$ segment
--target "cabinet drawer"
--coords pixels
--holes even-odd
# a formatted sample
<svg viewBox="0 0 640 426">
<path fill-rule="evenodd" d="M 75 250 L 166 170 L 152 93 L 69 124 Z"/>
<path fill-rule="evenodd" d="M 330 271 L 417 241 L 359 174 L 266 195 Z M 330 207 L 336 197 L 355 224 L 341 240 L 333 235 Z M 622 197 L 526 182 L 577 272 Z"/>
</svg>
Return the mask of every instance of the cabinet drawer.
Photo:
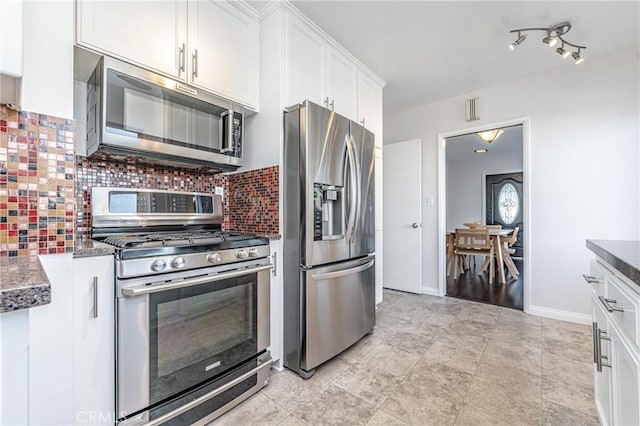
<svg viewBox="0 0 640 426">
<path fill-rule="evenodd" d="M 606 296 L 606 282 L 605 277 L 612 275 L 603 265 L 596 260 L 592 260 L 590 263 L 590 271 L 589 276 L 585 274 L 584 278 L 597 296 Z"/>
<path fill-rule="evenodd" d="M 639 300 L 632 294 L 624 288 L 625 285 L 616 278 L 612 276 L 607 278 L 607 286 L 608 294 L 606 299 L 608 304 L 613 310 L 610 314 L 618 325 L 623 333 L 632 344 L 638 346 L 638 324 Z"/>
</svg>

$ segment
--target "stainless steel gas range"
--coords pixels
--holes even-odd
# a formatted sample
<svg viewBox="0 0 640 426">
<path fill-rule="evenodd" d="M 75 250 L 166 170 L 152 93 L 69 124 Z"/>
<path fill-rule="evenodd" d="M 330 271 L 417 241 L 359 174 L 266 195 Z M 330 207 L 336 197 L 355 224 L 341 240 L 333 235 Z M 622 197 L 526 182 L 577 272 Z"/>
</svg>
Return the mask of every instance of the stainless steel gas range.
<svg viewBox="0 0 640 426">
<path fill-rule="evenodd" d="M 268 383 L 271 358 L 269 351 L 269 327 L 270 263 L 268 238 L 256 235 L 221 231 L 221 204 L 219 196 L 171 191 L 94 188 L 92 194 L 93 238 L 116 247 L 116 409 L 119 425 L 204 424 L 246 399 Z"/>
</svg>

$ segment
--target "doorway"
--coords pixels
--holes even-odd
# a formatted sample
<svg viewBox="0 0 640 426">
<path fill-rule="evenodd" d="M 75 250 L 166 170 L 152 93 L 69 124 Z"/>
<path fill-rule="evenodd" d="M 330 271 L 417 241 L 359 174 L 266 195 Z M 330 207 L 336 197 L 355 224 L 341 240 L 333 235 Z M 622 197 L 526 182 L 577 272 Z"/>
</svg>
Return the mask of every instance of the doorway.
<svg viewBox="0 0 640 426">
<path fill-rule="evenodd" d="M 524 228 L 526 208 L 524 161 L 524 145 L 525 139 L 524 122 L 463 131 L 445 136 L 442 141 L 443 159 L 439 176 L 444 176 L 444 218 L 446 258 L 443 270 L 443 293 L 451 297 L 461 298 L 520 310 L 524 310 L 525 290 L 525 238 Z M 473 245 L 462 234 L 476 228 L 480 234 L 485 235 L 485 249 L 478 248 L 478 255 L 468 254 Z"/>
<path fill-rule="evenodd" d="M 383 189 L 384 196 L 383 211 L 383 233 L 384 255 L 383 260 L 384 288 L 414 293 L 422 294 L 422 243 L 421 220 L 421 140 L 407 141 L 383 145 L 384 170 Z"/>
</svg>

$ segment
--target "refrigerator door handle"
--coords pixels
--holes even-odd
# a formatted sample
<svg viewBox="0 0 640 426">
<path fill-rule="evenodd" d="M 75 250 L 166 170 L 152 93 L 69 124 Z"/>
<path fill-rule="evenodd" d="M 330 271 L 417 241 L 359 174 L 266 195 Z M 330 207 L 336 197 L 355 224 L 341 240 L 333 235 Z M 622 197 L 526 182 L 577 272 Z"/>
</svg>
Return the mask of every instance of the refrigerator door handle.
<svg viewBox="0 0 640 426">
<path fill-rule="evenodd" d="M 357 212 L 357 202 L 358 196 L 356 163 L 354 150 L 351 144 L 350 135 L 345 135 L 345 142 L 347 150 L 347 161 L 349 169 L 349 214 L 347 223 L 346 236 L 347 241 L 350 242 L 353 236 Z"/>
<path fill-rule="evenodd" d="M 332 279 L 361 272 L 370 268 L 374 265 L 375 260 L 372 260 L 364 264 L 356 267 L 338 271 L 323 273 L 316 274 L 312 274 L 312 279 L 316 281 L 321 280 Z"/>
<path fill-rule="evenodd" d="M 356 188 L 356 210 L 353 230 L 352 231 L 353 233 L 357 232 L 360 215 L 362 211 L 361 195 L 362 187 L 361 166 L 358 157 L 355 140 L 351 134 L 349 134 L 349 142 L 352 148 L 353 158 L 355 166 Z"/>
</svg>

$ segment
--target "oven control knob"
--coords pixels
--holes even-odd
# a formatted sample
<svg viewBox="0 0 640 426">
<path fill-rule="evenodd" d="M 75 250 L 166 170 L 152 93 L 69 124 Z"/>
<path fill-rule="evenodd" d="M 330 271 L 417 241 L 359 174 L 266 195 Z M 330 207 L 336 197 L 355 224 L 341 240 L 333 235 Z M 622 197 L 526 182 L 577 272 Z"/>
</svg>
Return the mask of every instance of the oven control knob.
<svg viewBox="0 0 640 426">
<path fill-rule="evenodd" d="M 257 257 L 258 255 L 258 250 L 254 248 L 251 248 L 248 253 L 249 257 Z"/>
<path fill-rule="evenodd" d="M 176 257 L 171 263 L 172 267 L 179 269 L 183 268 L 185 265 L 185 259 L 182 257 Z"/>
<path fill-rule="evenodd" d="M 219 253 L 210 253 L 207 257 L 208 262 L 211 263 L 218 263 L 222 261 L 221 257 Z"/>
<path fill-rule="evenodd" d="M 246 259 L 249 255 L 246 249 L 241 249 L 236 252 L 236 257 L 239 259 Z"/>
<path fill-rule="evenodd" d="M 163 260 L 156 260 L 152 263 L 151 268 L 152 270 L 156 272 L 160 272 L 164 270 L 166 267 L 166 262 Z"/>
</svg>

